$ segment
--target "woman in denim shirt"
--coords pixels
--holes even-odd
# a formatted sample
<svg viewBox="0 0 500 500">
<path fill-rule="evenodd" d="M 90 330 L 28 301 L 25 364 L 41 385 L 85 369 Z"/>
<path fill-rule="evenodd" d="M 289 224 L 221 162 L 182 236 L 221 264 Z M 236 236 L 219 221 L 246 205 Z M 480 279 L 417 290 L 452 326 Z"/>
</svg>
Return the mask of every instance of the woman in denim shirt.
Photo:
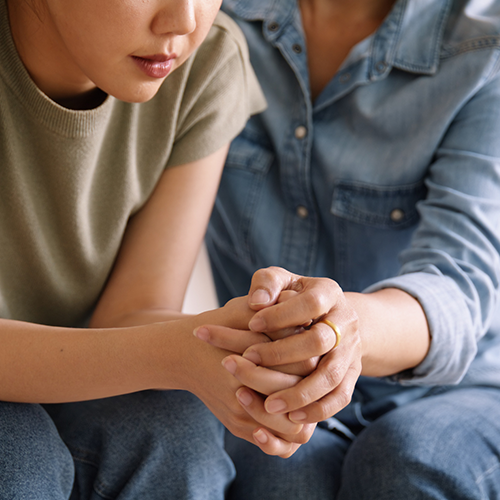
<svg viewBox="0 0 500 500">
<path fill-rule="evenodd" d="M 269 455 L 293 456 L 287 460 L 271 457 L 232 437 L 227 444 L 239 472 L 230 498 L 302 499 L 329 498 L 349 499 L 500 498 L 500 311 L 498 303 L 500 267 L 500 2 L 491 0 L 303 1 L 228 0 L 224 6 L 244 31 L 250 46 L 252 61 L 267 98 L 268 110 L 252 119 L 231 147 L 207 239 L 220 301 L 248 292 L 253 273 L 262 267 L 279 266 L 255 274 L 250 291 L 252 308 L 261 310 L 250 323 L 251 331 L 230 332 L 214 326 L 198 332 L 200 338 L 243 355 L 232 354 L 224 364 L 244 385 L 237 394 L 242 406 L 258 420 L 261 413 L 288 414 L 291 421 L 306 424 L 296 439 L 283 439 L 278 426 L 255 429 L 255 443 Z M 274 340 L 293 331 L 271 332 L 294 325 L 310 325 L 278 342 L 257 343 L 263 331 Z M 332 321 L 343 335 L 337 348 L 333 329 L 321 320 Z M 320 421 L 308 444 L 299 448 Z"/>
</svg>

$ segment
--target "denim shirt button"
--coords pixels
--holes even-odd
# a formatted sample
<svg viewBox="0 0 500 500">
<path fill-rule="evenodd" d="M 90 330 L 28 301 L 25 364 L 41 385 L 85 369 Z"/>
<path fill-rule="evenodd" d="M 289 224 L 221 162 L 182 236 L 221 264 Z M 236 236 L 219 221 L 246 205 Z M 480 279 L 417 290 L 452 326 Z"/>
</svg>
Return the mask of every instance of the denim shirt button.
<svg viewBox="0 0 500 500">
<path fill-rule="evenodd" d="M 308 209 L 304 206 L 300 205 L 299 207 L 298 205 L 296 212 L 297 216 L 301 219 L 305 219 L 307 218 L 309 214 Z"/>
<path fill-rule="evenodd" d="M 380 62 L 376 63 L 375 69 L 380 73 L 383 73 L 387 67 L 387 63 L 383 61 L 378 61 Z"/>
<path fill-rule="evenodd" d="M 393 222 L 399 222 L 403 219 L 405 215 L 404 211 L 398 208 L 396 208 L 392 210 L 390 214 L 390 217 Z"/>
<path fill-rule="evenodd" d="M 279 27 L 279 24 L 276 22 L 270 22 L 268 25 L 268 30 L 272 32 L 274 32 L 278 31 Z"/>
<path fill-rule="evenodd" d="M 306 137 L 307 133 L 307 128 L 304 126 L 298 126 L 295 130 L 295 137 L 298 139 L 303 139 Z"/>
<path fill-rule="evenodd" d="M 301 54 L 303 49 L 302 50 L 302 46 L 299 44 L 295 44 L 292 46 L 292 50 L 297 54 Z"/>
</svg>

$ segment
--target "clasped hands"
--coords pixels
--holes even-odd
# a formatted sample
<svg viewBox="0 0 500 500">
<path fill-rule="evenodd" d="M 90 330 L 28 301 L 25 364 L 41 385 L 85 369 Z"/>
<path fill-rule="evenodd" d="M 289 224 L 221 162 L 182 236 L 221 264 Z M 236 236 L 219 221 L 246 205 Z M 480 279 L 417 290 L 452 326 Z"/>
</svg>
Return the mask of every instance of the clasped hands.
<svg viewBox="0 0 500 500">
<path fill-rule="evenodd" d="M 331 279 L 298 276 L 281 268 L 273 267 L 257 271 L 254 275 L 247 299 L 249 307 L 255 312 L 246 330 L 239 330 L 217 325 L 204 325 L 196 329 L 195 336 L 216 347 L 233 353 L 222 359 L 223 367 L 236 378 L 240 385 L 236 392 L 237 401 L 259 426 L 254 429 L 252 435 L 255 444 L 267 454 L 288 457 L 310 439 L 317 423 L 335 414 L 350 402 L 355 385 L 361 371 L 361 344 L 358 328 L 358 317 L 338 285 Z M 335 348 L 337 338 L 332 328 L 321 321 L 326 319 L 337 325 L 342 334 L 342 342 Z"/>
</svg>

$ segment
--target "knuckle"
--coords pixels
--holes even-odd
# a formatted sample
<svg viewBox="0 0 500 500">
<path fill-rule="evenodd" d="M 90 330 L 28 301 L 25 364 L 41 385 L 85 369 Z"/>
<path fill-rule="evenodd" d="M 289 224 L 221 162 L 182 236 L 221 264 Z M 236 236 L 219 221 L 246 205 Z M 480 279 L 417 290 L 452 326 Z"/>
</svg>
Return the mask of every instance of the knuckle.
<svg viewBox="0 0 500 500">
<path fill-rule="evenodd" d="M 277 274 L 281 274 L 283 271 L 283 269 L 277 266 L 270 266 L 264 269 L 264 271 L 266 271 L 270 273 L 272 275 Z"/>
<path fill-rule="evenodd" d="M 260 279 L 265 279 L 263 280 L 271 279 L 274 277 L 275 273 L 275 269 L 272 267 L 267 267 L 269 268 L 264 268 L 257 271 L 256 270 L 255 276 Z"/>
<path fill-rule="evenodd" d="M 290 450 L 286 453 L 278 455 L 280 456 L 278 457 L 285 459 L 289 458 L 293 455 L 295 451 Z"/>
<path fill-rule="evenodd" d="M 269 284 L 273 283 L 276 279 L 277 275 L 277 268 L 270 267 L 264 268 L 259 269 L 253 274 L 251 282 L 251 290 L 258 288 L 263 288 L 269 291 Z"/>
<path fill-rule="evenodd" d="M 322 376 L 323 386 L 327 389 L 331 390 L 339 385 L 342 378 L 342 370 L 340 366 L 331 364 L 322 372 Z"/>
<path fill-rule="evenodd" d="M 354 346 L 357 349 L 361 349 L 362 347 L 362 342 L 361 337 L 359 334 L 359 329 L 356 328 L 356 333 L 354 336 L 353 334 Z"/>
<path fill-rule="evenodd" d="M 316 427 L 316 424 L 303 424 L 301 432 L 296 436 L 294 437 L 293 442 L 301 445 L 307 443 L 310 439 Z"/>
<path fill-rule="evenodd" d="M 332 346 L 332 337 L 333 333 L 332 329 L 328 326 L 321 323 L 314 328 L 314 332 L 312 340 L 313 347 L 316 352 L 323 354 L 330 350 Z"/>
<path fill-rule="evenodd" d="M 248 422 L 248 414 L 241 406 L 236 400 L 232 408 L 232 421 L 234 425 L 241 426 L 246 425 Z"/>
<path fill-rule="evenodd" d="M 313 357 L 315 358 L 310 358 L 301 362 L 301 371 L 308 374 L 314 371 L 316 368 L 318 364 L 318 357 Z"/>
<path fill-rule="evenodd" d="M 302 434 L 303 424 L 295 424 L 291 422 L 289 423 L 291 424 L 289 428 L 288 434 L 295 436 L 299 436 Z"/>
<path fill-rule="evenodd" d="M 239 418 L 234 416 L 227 421 L 223 423 L 230 431 L 234 436 L 244 439 L 248 439 L 248 435 L 247 422 L 243 418 Z"/>
<path fill-rule="evenodd" d="M 299 277 L 298 279 L 296 278 L 292 281 L 289 288 L 294 291 L 298 293 L 302 292 L 304 289 L 305 287 L 302 278 Z"/>
<path fill-rule="evenodd" d="M 336 394 L 338 403 L 340 408 L 339 409 L 345 408 L 351 401 L 352 400 L 352 396 L 350 392 L 346 390 L 342 389 L 340 389 Z"/>
<path fill-rule="evenodd" d="M 273 366 L 282 364 L 283 357 L 281 352 L 279 348 L 273 343 L 267 343 L 265 347 L 269 348 L 261 353 L 262 360 L 264 365 Z"/>
<path fill-rule="evenodd" d="M 325 306 L 327 310 L 330 310 L 331 306 L 333 302 L 338 302 L 339 296 L 343 294 L 342 290 L 336 281 L 326 278 L 320 278 L 320 285 L 323 291 L 323 297 L 326 302 Z"/>
<path fill-rule="evenodd" d="M 312 434 L 308 433 L 309 432 L 302 431 L 295 437 L 294 442 L 301 445 L 306 444 L 309 440 Z"/>
<path fill-rule="evenodd" d="M 276 266 L 270 266 L 266 268 L 261 268 L 254 273 L 252 281 L 259 282 L 274 282 L 282 277 L 283 273 L 283 269 Z"/>
<path fill-rule="evenodd" d="M 311 288 L 308 292 L 304 294 L 304 298 L 306 306 L 311 313 L 312 318 L 320 316 L 330 308 L 326 306 L 327 299 L 323 292 L 317 288 Z"/>
<path fill-rule="evenodd" d="M 349 330 L 353 333 L 351 335 L 356 342 L 360 342 L 359 327 L 359 319 L 357 315 L 356 315 L 350 319 L 348 326 Z"/>
<path fill-rule="evenodd" d="M 301 408 L 309 404 L 311 400 L 310 397 L 309 391 L 305 390 L 300 390 L 296 392 L 294 399 L 294 407 Z"/>
<path fill-rule="evenodd" d="M 358 331 L 359 329 L 359 318 L 357 314 L 353 311 L 353 313 L 351 319 L 351 324 L 354 330 Z"/>
<path fill-rule="evenodd" d="M 314 414 L 314 419 L 318 421 L 326 420 L 327 419 L 336 413 L 336 411 L 329 405 L 319 403 L 316 404 L 313 412 Z"/>
</svg>

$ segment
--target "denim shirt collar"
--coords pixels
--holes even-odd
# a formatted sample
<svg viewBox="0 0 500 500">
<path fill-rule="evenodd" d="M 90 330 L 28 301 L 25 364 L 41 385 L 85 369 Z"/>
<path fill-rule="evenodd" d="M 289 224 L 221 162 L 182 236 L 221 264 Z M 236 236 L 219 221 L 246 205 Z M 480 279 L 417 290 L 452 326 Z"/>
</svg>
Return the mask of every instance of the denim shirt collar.
<svg viewBox="0 0 500 500">
<path fill-rule="evenodd" d="M 438 70 L 441 46 L 447 17 L 453 0 L 398 0 L 384 22 L 376 32 L 373 39 L 371 59 L 373 66 L 370 72 L 372 81 L 386 76 L 392 67 L 414 73 L 432 75 Z M 224 7 L 237 16 L 248 21 L 263 21 L 266 28 L 272 25 L 272 29 L 267 29 L 266 38 L 272 43 L 280 38 L 281 30 L 285 28 L 290 18 L 295 15 L 298 8 L 297 2 L 288 0 L 224 0 Z"/>
</svg>

